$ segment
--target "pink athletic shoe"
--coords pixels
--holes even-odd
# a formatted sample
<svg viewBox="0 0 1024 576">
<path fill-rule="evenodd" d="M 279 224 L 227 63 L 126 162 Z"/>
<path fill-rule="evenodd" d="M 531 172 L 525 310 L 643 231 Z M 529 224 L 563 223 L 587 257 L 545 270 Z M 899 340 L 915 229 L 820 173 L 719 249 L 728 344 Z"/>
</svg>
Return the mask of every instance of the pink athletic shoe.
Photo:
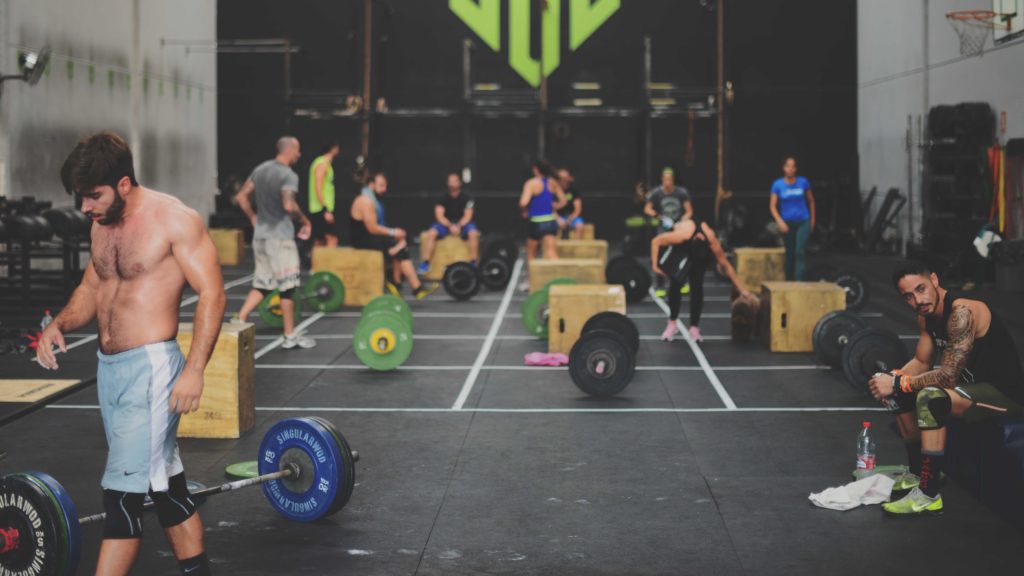
<svg viewBox="0 0 1024 576">
<path fill-rule="evenodd" d="M 702 338 L 700 330 L 698 326 L 689 326 L 689 332 L 690 336 L 693 341 L 698 343 L 702 342 Z"/>
<path fill-rule="evenodd" d="M 667 325 L 661 336 L 661 340 L 671 342 L 673 341 L 677 330 L 676 322 L 674 320 L 670 320 Z"/>
</svg>

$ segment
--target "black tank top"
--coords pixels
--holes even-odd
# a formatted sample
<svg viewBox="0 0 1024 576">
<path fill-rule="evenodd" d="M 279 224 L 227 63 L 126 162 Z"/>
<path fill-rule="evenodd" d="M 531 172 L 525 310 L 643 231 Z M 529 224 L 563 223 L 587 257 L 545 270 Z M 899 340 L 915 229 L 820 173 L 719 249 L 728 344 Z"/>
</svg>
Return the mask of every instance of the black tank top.
<svg viewBox="0 0 1024 576">
<path fill-rule="evenodd" d="M 669 245 L 659 259 L 659 267 L 671 278 L 684 283 L 691 267 L 695 265 L 706 264 L 711 253 L 709 243 L 702 227 L 702 221 L 694 218 L 695 230 L 691 238 L 677 245 Z"/>
<path fill-rule="evenodd" d="M 1017 403 L 1024 403 L 1024 373 L 1011 335 L 999 317 L 993 311 L 989 328 L 985 336 L 975 339 L 972 350 L 957 384 L 990 383 Z M 955 299 L 965 297 L 947 290 L 943 303 L 943 313 L 941 319 L 930 317 L 926 319 L 926 329 L 930 335 L 937 350 L 945 353 L 948 346 L 948 322 Z"/>
<path fill-rule="evenodd" d="M 351 245 L 355 248 L 373 249 L 376 239 L 368 230 L 367 226 L 364 222 L 353 217 L 350 209 L 349 214 L 349 224 Z M 378 198 L 372 193 L 361 192 L 361 194 L 369 196 L 375 201 L 379 225 L 384 226 L 382 207 Z"/>
</svg>

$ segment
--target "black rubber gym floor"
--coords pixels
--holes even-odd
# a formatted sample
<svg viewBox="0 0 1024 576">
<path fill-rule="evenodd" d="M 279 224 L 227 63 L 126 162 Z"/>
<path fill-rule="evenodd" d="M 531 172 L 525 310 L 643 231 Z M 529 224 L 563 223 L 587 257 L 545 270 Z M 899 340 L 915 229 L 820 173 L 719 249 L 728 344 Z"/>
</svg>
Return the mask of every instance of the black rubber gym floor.
<svg viewBox="0 0 1024 576">
<path fill-rule="evenodd" d="M 947 511 L 942 518 L 891 520 L 876 505 L 841 513 L 812 507 L 807 494 L 850 481 L 856 437 L 863 419 L 873 422 L 880 463 L 903 463 L 902 443 L 887 427 L 890 417 L 811 354 L 773 354 L 761 345 L 736 346 L 729 339 L 728 287 L 709 277 L 701 351 L 711 370 L 703 370 L 686 341 L 658 342 L 665 315 L 652 299 L 628 308 L 642 335 L 636 378 L 620 396 L 604 400 L 584 396 L 571 382 L 565 368 L 526 368 L 522 357 L 547 345 L 526 335 L 519 318 L 522 292 L 486 292 L 459 304 L 440 291 L 423 301 L 413 301 L 415 348 L 405 367 L 389 374 L 362 369 L 350 345 L 359 310 L 349 309 L 307 322 L 317 349 L 287 351 L 273 347 L 275 331 L 257 323 L 256 427 L 237 441 L 181 440 L 181 451 L 190 479 L 220 484 L 226 464 L 255 458 L 261 436 L 277 419 L 314 414 L 331 420 L 361 455 L 353 498 L 339 514 L 312 524 L 294 524 L 276 515 L 257 488 L 212 497 L 202 508 L 208 552 L 219 574 L 894 574 L 1018 573 L 1024 564 L 1021 535 L 951 481 L 942 488 Z M 30 469 L 49 472 L 66 486 L 83 515 L 101 510 L 99 481 L 107 452 L 93 386 L 0 428 L 1 474 Z M 869 277 L 873 296 L 865 314 L 868 324 L 892 328 L 913 344 L 913 318 L 885 283 L 891 259 L 844 261 Z M 136 574 L 178 574 L 178 569 L 155 518 L 150 515 Z M 85 329 L 68 341 L 83 342 L 61 358 L 61 377 L 90 378 L 95 372 L 95 343 Z M 3 356 L 0 363 L 5 378 L 50 377 L 24 356 Z M 230 312 L 237 310 L 248 287 L 245 267 L 226 270 Z M 101 531 L 95 527 L 84 529 L 81 574 L 92 573 Z M 993 294 L 1022 347 L 1021 302 Z M 184 322 L 195 306 L 183 306 Z"/>
</svg>

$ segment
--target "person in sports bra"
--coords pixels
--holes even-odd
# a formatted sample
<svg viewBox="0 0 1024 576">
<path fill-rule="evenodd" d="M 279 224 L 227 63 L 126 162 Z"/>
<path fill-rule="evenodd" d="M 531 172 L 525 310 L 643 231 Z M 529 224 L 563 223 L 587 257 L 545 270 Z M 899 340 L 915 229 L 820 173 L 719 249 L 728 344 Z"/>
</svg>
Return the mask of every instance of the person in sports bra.
<svg viewBox="0 0 1024 576">
<path fill-rule="evenodd" d="M 920 335 L 913 358 L 903 367 L 888 374 L 878 373 L 867 383 L 871 395 L 893 411 L 907 451 L 910 471 L 897 480 L 894 491 L 909 491 L 903 498 L 884 504 L 883 509 L 889 516 L 914 517 L 941 514 L 944 506 L 937 488 L 944 464 L 947 422 L 954 417 L 970 423 L 1000 416 L 1014 416 L 1024 413 L 1024 375 L 1013 339 L 1004 323 L 985 302 L 965 297 L 942 288 L 936 274 L 925 264 L 911 261 L 903 264 L 892 274 L 892 281 L 906 304 L 916 311 Z M 940 352 L 941 365 L 933 367 Z"/>
<path fill-rule="evenodd" d="M 677 321 L 682 298 L 681 289 L 686 283 L 690 283 L 690 323 L 689 332 L 692 339 L 699 343 L 702 339 L 699 327 L 704 301 L 704 278 L 707 267 L 713 257 L 719 264 L 738 291 L 745 297 L 753 297 L 742 286 L 718 239 L 710 225 L 700 220 L 691 218 L 676 223 L 670 231 L 659 234 L 651 241 L 651 268 L 657 274 L 668 278 L 670 285 L 667 296 L 670 310 L 667 325 L 661 336 L 662 340 L 672 341 L 677 331 Z"/>
<path fill-rule="evenodd" d="M 532 165 L 533 177 L 525 182 L 519 202 L 519 206 L 529 221 L 526 245 L 527 269 L 532 261 L 539 245 L 542 249 L 543 257 L 549 259 L 557 259 L 555 244 L 559 228 L 556 212 L 567 204 L 564 192 L 554 175 L 554 168 L 546 160 L 539 160 Z"/>
</svg>

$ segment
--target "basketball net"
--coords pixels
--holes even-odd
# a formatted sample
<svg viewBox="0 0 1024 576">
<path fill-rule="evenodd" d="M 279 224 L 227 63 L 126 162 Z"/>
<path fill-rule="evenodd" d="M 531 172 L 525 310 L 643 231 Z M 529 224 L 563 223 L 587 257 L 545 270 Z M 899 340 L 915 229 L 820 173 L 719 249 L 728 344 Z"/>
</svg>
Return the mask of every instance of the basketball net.
<svg viewBox="0 0 1024 576">
<path fill-rule="evenodd" d="M 993 11 L 983 10 L 963 10 L 946 13 L 946 17 L 958 35 L 960 42 L 960 54 L 966 56 L 977 55 L 983 52 L 987 38 L 996 27 L 1007 27 L 1004 21 L 1007 15 L 999 14 Z"/>
</svg>

